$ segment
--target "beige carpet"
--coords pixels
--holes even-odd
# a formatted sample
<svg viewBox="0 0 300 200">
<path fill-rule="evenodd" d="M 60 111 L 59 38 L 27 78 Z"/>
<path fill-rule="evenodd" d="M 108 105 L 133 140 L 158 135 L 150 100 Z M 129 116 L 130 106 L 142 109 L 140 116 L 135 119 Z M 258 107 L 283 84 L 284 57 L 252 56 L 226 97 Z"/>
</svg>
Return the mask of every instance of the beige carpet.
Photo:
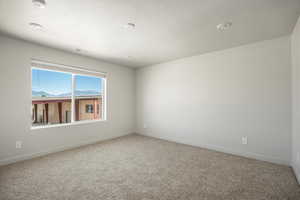
<svg viewBox="0 0 300 200">
<path fill-rule="evenodd" d="M 6 166 L 0 168 L 0 200 L 85 200 L 149 200 L 153 199 L 162 200 L 264 200 L 270 199 L 275 200 L 295 199 L 300 200 L 300 188 L 297 184 L 291 168 L 284 166 L 254 160 L 189 146 L 137 135 L 131 135 L 116 139 L 39 158 Z"/>
</svg>

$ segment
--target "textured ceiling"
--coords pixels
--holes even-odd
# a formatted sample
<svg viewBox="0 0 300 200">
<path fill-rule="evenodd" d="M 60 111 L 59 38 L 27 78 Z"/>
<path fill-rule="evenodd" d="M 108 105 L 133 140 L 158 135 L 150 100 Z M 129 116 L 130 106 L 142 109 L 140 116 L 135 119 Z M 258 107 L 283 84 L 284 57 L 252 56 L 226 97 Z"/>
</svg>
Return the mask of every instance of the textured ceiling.
<svg viewBox="0 0 300 200">
<path fill-rule="evenodd" d="M 98 58 L 106 61 L 132 67 L 140 67 L 172 60 L 184 57 L 228 48 L 236 46 L 290 34 L 296 22 L 300 9 L 300 0 L 146 0 L 58 0 L 48 0 L 46 8 L 42 9 L 34 7 L 30 0 L 0 0 L 0 32 L 26 40 L 49 46 L 74 52 L 77 47 L 82 50 L 80 54 Z M 216 30 L 216 25 L 228 21 L 232 22 L 233 26 L 224 32 Z M 46 28 L 42 31 L 34 30 L 27 24 L 31 22 L 40 23 Z M 123 27 L 129 22 L 136 23 L 135 29 L 127 29 Z"/>
</svg>

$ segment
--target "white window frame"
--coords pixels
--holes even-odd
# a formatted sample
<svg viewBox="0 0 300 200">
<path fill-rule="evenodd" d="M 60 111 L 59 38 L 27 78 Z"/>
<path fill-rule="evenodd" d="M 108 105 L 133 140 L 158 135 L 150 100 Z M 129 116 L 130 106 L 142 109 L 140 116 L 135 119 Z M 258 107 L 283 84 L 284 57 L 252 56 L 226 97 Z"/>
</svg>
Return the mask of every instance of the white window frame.
<svg viewBox="0 0 300 200">
<path fill-rule="evenodd" d="M 108 77 L 106 72 L 101 72 L 80 67 L 76 67 L 68 65 L 58 64 L 56 64 L 49 62 L 32 59 L 30 69 L 31 81 L 30 94 L 31 96 L 30 109 L 32 113 L 32 69 L 36 69 L 57 72 L 71 74 L 72 76 L 72 85 L 71 108 L 72 106 L 71 113 L 71 122 L 69 123 L 44 125 L 38 126 L 32 126 L 32 120 L 30 125 L 32 130 L 37 129 L 50 128 L 54 127 L 69 126 L 82 124 L 86 124 L 99 122 L 103 122 L 107 121 L 107 81 Z M 75 118 L 75 98 L 74 94 L 76 86 L 75 83 L 75 76 L 77 75 L 94 77 L 103 79 L 102 80 L 103 87 L 102 108 L 102 115 L 101 119 L 90 120 L 76 121 Z M 30 119 L 32 116 L 31 114 Z"/>
</svg>

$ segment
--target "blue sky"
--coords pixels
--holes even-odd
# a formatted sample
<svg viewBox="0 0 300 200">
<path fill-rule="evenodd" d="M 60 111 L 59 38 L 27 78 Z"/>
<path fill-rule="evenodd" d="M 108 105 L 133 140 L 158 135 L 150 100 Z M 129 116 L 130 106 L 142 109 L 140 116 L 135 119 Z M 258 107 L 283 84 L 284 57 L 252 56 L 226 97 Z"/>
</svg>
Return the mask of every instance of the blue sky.
<svg viewBox="0 0 300 200">
<path fill-rule="evenodd" d="M 32 90 L 35 91 L 42 91 L 46 92 L 50 94 L 57 95 L 65 93 L 71 93 L 72 89 L 72 75 L 67 73 L 58 72 L 43 70 L 36 69 L 32 69 Z M 82 76 L 76 75 L 75 79 L 76 81 L 76 90 L 91 90 L 93 91 L 100 92 L 102 87 L 102 82 L 101 78 L 85 76 Z"/>
<path fill-rule="evenodd" d="M 86 76 L 75 75 L 77 76 L 75 77 L 76 83 L 76 90 L 91 90 L 99 92 L 101 91 L 102 84 L 100 83 L 102 82 L 101 78 Z"/>
</svg>

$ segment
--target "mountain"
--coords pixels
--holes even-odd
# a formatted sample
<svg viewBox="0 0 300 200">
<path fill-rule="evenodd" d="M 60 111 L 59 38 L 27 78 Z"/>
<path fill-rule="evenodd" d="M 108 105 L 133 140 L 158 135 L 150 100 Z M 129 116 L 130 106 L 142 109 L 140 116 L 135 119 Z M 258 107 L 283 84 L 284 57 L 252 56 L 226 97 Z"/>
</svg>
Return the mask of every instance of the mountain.
<svg viewBox="0 0 300 200">
<path fill-rule="evenodd" d="M 101 92 L 99 92 L 92 90 L 76 90 L 75 92 L 75 96 L 90 96 L 101 95 Z"/>
<path fill-rule="evenodd" d="M 44 91 L 36 91 L 32 90 L 32 96 L 37 97 L 70 97 L 71 95 L 71 93 L 64 93 L 56 95 L 48 93 Z M 101 93 L 93 90 L 76 90 L 75 92 L 75 96 L 92 96 L 101 95 Z"/>
<path fill-rule="evenodd" d="M 34 91 L 33 89 L 32 94 L 32 96 L 43 97 L 47 97 L 54 96 L 46 92 L 42 91 Z"/>
<path fill-rule="evenodd" d="M 93 90 L 76 90 L 75 92 L 75 96 L 90 96 L 101 95 L 101 93 Z M 71 96 L 71 93 L 64 93 L 62 94 L 61 94 L 55 96 L 62 97 L 67 96 Z"/>
</svg>

